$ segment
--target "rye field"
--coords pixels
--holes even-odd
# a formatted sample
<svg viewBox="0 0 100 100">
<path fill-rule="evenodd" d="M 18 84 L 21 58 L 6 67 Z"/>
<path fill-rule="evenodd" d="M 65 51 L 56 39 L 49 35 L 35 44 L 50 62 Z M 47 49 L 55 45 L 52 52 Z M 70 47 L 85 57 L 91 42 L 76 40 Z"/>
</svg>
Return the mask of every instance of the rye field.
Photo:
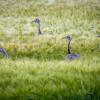
<svg viewBox="0 0 100 100">
<path fill-rule="evenodd" d="M 100 100 L 100 48 L 99 46 L 100 38 L 96 38 L 97 34 L 100 34 L 100 0 L 0 0 L 0 48 L 4 48 L 9 55 L 9 59 L 3 59 L 2 55 L 0 55 L 0 100 Z M 72 39 L 71 44 L 71 52 L 76 54 L 80 54 L 80 58 L 72 61 L 68 60 L 64 60 L 67 53 L 66 47 L 67 43 L 65 39 L 62 38 L 67 35 L 70 35 Z M 41 21 L 41 30 L 44 34 L 40 36 L 37 35 L 36 28 L 36 24 L 33 24 L 31 21 L 38 17 Z"/>
</svg>

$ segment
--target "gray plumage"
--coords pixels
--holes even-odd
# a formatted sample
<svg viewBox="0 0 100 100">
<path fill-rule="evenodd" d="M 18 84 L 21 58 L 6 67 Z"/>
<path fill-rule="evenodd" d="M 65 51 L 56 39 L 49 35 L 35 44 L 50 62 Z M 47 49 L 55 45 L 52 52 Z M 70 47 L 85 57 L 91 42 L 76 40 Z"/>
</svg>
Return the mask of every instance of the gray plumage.
<svg viewBox="0 0 100 100">
<path fill-rule="evenodd" d="M 96 36 L 100 38 L 100 34 L 99 34 Z"/>
<path fill-rule="evenodd" d="M 7 59 L 8 57 L 8 55 L 6 51 L 2 48 L 0 48 L 0 54 L 2 54 L 3 58 Z"/>
<path fill-rule="evenodd" d="M 36 19 L 32 21 L 32 23 L 36 23 L 37 27 L 37 31 L 38 35 L 42 35 L 44 33 L 41 32 L 40 25 L 40 20 L 41 19 L 37 18 Z"/>
<path fill-rule="evenodd" d="M 68 43 L 67 48 L 67 56 L 65 57 L 65 61 L 67 59 L 72 60 L 80 58 L 80 55 L 78 54 L 72 54 L 70 50 L 70 46 L 71 40 L 72 40 L 70 36 L 65 36 L 64 39 L 66 39 Z"/>
</svg>

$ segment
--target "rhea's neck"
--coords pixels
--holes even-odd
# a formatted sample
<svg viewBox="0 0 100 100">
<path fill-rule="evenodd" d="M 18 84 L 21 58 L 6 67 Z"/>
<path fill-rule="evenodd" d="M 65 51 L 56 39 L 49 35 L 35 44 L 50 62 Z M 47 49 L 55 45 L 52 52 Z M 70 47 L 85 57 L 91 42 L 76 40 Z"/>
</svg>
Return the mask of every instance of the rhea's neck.
<svg viewBox="0 0 100 100">
<path fill-rule="evenodd" d="M 69 55 L 71 53 L 70 48 L 70 42 L 72 41 L 68 41 L 68 49 L 67 47 L 68 50 L 67 51 Z"/>
<path fill-rule="evenodd" d="M 37 23 L 37 33 L 40 34 L 41 34 L 40 25 L 40 23 Z"/>
</svg>

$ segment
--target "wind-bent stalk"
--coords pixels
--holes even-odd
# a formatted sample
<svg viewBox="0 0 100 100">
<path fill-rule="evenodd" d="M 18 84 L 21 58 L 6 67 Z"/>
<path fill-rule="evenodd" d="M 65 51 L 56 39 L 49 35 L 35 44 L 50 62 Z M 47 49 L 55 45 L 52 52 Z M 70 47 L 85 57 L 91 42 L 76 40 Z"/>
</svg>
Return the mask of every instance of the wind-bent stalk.
<svg viewBox="0 0 100 100">
<path fill-rule="evenodd" d="M 100 38 L 100 34 L 98 34 L 97 37 Z M 100 48 L 100 40 L 99 42 L 99 50 Z"/>
</svg>

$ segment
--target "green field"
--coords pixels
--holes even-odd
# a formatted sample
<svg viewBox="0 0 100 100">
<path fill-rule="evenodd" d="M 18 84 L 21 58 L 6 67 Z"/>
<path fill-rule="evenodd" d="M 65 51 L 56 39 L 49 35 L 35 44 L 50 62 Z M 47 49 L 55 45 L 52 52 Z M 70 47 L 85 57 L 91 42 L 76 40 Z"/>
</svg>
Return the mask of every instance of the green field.
<svg viewBox="0 0 100 100">
<path fill-rule="evenodd" d="M 8 52 L 9 58 L 5 60 L 0 54 L 0 100 L 100 100 L 100 54 L 99 43 L 100 39 L 95 36 L 100 33 L 100 0 L 50 0 L 0 0 L 0 47 L 4 48 Z M 72 53 L 80 54 L 81 55 L 80 59 L 72 60 L 74 61 L 64 60 L 66 53 L 66 40 L 62 39 L 66 34 L 72 37 L 71 49 Z M 36 25 L 31 23 L 37 16 L 41 19 L 41 29 L 44 34 L 43 36 L 38 36 L 36 32 Z"/>
</svg>

